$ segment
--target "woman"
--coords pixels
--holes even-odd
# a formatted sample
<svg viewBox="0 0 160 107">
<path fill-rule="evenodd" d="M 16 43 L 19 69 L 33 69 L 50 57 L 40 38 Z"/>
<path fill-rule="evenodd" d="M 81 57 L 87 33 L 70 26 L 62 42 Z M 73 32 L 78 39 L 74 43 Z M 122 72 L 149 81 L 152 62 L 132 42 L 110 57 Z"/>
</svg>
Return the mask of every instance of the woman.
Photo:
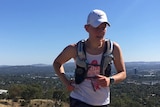
<svg viewBox="0 0 160 107">
<path fill-rule="evenodd" d="M 56 72 L 60 79 L 71 93 L 70 94 L 70 107 L 109 107 L 110 101 L 110 91 L 109 87 L 111 83 L 115 84 L 120 82 L 124 80 L 126 77 L 126 71 L 124 62 L 121 50 L 119 45 L 115 42 L 113 42 L 113 49 L 112 53 L 114 58 L 113 57 L 113 62 L 115 66 L 117 72 L 116 74 L 109 77 L 104 75 L 101 75 L 100 71 L 101 67 L 101 62 L 103 53 L 106 47 L 105 35 L 107 30 L 107 27 L 110 26 L 106 15 L 104 11 L 97 9 L 95 9 L 89 13 L 87 20 L 87 24 L 84 26 L 86 31 L 88 32 L 89 36 L 84 42 L 85 48 L 84 46 L 85 51 L 86 59 L 89 65 L 86 72 L 87 72 L 86 77 L 82 82 L 78 84 L 74 83 L 70 84 L 72 82 L 65 77 L 65 72 L 63 66 L 63 64 L 73 58 L 76 64 L 77 62 L 77 56 L 78 58 L 77 49 L 77 42 L 76 44 L 68 45 L 58 56 L 54 61 L 53 65 Z M 93 77 L 95 78 L 90 78 Z"/>
</svg>

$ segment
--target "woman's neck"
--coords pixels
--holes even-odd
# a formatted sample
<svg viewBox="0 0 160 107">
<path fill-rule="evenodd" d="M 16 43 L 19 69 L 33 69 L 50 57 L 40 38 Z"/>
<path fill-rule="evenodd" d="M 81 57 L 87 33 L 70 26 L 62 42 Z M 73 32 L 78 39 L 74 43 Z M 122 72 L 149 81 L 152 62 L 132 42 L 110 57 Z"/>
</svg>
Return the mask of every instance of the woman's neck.
<svg viewBox="0 0 160 107">
<path fill-rule="evenodd" d="M 88 53 L 93 54 L 99 54 L 103 52 L 104 48 L 105 45 L 103 44 L 105 43 L 104 40 L 96 42 L 96 41 L 87 40 L 85 44 L 86 50 Z"/>
<path fill-rule="evenodd" d="M 104 42 L 105 40 L 98 41 L 94 41 L 87 39 L 86 44 L 87 47 L 92 49 L 96 49 L 103 48 Z"/>
</svg>

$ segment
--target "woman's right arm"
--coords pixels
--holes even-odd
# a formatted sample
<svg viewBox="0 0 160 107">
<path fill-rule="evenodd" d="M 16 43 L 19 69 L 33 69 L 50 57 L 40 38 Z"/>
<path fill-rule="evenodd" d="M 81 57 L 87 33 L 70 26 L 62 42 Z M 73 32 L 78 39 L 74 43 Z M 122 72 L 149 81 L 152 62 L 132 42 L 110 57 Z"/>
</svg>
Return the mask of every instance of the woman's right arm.
<svg viewBox="0 0 160 107">
<path fill-rule="evenodd" d="M 76 46 L 74 45 L 70 45 L 66 47 L 57 57 L 54 61 L 53 64 L 54 69 L 56 73 L 62 82 L 67 88 L 70 92 L 71 91 L 75 88 L 71 85 L 70 80 L 67 79 L 65 75 L 65 71 L 63 65 L 65 63 L 71 59 L 76 57 Z"/>
</svg>

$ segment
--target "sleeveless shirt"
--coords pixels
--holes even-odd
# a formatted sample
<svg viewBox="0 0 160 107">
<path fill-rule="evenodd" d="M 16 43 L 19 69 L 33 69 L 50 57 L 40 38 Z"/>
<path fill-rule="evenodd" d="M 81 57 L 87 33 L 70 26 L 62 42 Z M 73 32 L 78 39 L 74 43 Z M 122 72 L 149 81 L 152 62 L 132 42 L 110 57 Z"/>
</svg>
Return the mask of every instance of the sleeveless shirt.
<svg viewBox="0 0 160 107">
<path fill-rule="evenodd" d="M 81 84 L 74 84 L 75 88 L 71 93 L 70 95 L 71 97 L 79 100 L 88 104 L 96 106 L 105 105 L 109 104 L 110 102 L 110 88 L 108 87 L 103 87 L 99 86 L 96 82 L 96 79 L 92 78 L 89 77 L 93 77 L 99 74 L 100 74 L 100 64 L 102 56 L 102 53 L 97 55 L 92 55 L 86 52 L 86 57 L 89 64 L 88 66 L 89 68 L 87 73 L 87 77 L 88 77 L 90 78 L 86 78 Z"/>
</svg>

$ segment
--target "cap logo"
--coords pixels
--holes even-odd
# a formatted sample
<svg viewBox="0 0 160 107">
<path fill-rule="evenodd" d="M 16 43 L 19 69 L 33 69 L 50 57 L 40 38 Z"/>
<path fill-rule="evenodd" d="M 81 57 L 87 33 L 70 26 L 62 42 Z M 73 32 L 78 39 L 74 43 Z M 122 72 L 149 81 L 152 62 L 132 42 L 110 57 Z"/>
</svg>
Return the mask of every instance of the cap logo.
<svg viewBox="0 0 160 107">
<path fill-rule="evenodd" d="M 100 17 L 103 15 L 98 15 Z"/>
</svg>

